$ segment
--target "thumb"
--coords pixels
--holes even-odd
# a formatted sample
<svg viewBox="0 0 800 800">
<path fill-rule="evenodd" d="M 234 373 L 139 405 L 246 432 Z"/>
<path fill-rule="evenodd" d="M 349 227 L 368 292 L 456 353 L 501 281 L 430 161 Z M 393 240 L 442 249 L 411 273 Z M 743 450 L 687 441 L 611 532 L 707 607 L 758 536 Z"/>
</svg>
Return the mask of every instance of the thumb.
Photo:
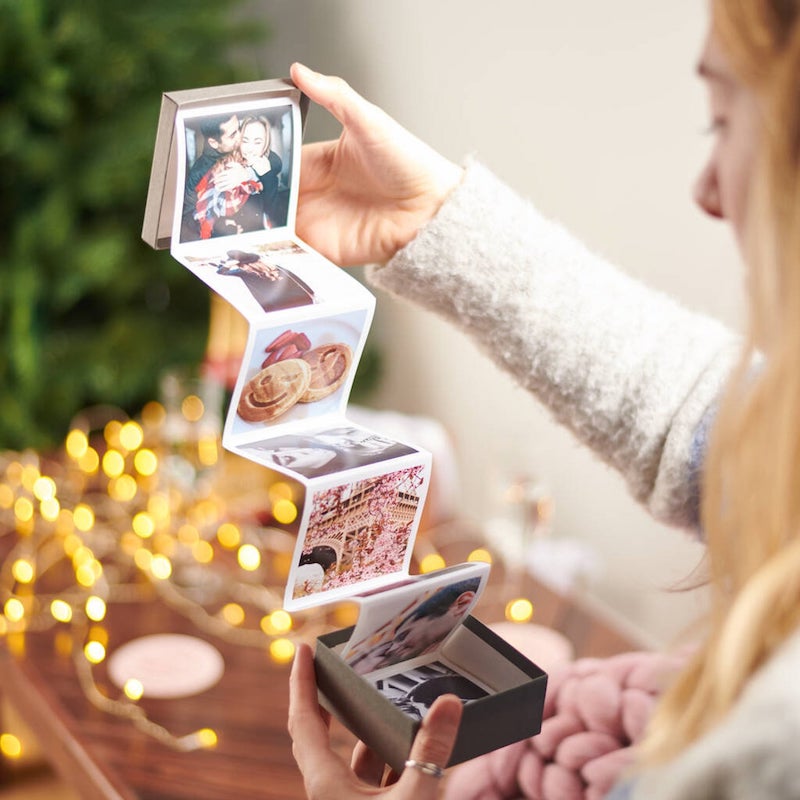
<svg viewBox="0 0 800 800">
<path fill-rule="evenodd" d="M 463 708 L 461 700 L 454 695 L 445 695 L 437 699 L 425 717 L 417 734 L 410 752 L 409 759 L 419 763 L 430 764 L 443 768 L 447 765 L 456 739 Z M 417 768 L 407 767 L 398 782 L 409 790 L 409 795 L 419 800 L 430 797 L 435 797 L 438 790 L 438 778 Z"/>
<path fill-rule="evenodd" d="M 387 119 L 381 111 L 357 92 L 341 77 L 324 75 L 296 62 L 290 68 L 291 77 L 296 86 L 312 100 L 330 112 L 343 127 L 362 128 L 369 132 L 370 125 L 375 124 L 380 117 Z"/>
</svg>

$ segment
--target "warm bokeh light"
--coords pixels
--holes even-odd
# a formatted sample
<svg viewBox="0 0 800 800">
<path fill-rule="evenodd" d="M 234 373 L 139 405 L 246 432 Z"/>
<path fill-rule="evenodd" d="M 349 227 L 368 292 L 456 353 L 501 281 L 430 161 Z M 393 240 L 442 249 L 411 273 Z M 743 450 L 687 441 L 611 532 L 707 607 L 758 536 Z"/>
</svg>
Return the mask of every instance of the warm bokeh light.
<svg viewBox="0 0 800 800">
<path fill-rule="evenodd" d="M 134 455 L 134 467 L 139 474 L 143 476 L 150 476 L 154 474 L 158 467 L 158 459 L 155 453 L 151 450 L 146 448 L 142 448 Z"/>
<path fill-rule="evenodd" d="M 70 431 L 66 437 L 65 446 L 67 453 L 72 459 L 77 460 L 84 456 L 88 449 L 89 444 L 87 435 L 82 431 L 76 429 Z"/>
<path fill-rule="evenodd" d="M 81 470 L 88 475 L 93 475 L 98 471 L 100 463 L 100 458 L 98 453 L 93 447 L 88 447 L 84 453 L 78 458 L 78 465 Z"/>
<path fill-rule="evenodd" d="M 170 561 L 166 556 L 159 554 L 152 556 L 150 567 L 150 570 L 154 577 L 160 580 L 166 580 L 172 575 L 172 566 Z"/>
<path fill-rule="evenodd" d="M 217 436 L 212 437 L 201 437 L 197 442 L 197 457 L 201 465 L 209 467 L 213 466 L 219 462 L 219 446 Z"/>
<path fill-rule="evenodd" d="M 213 548 L 210 543 L 204 540 L 200 540 L 192 544 L 192 555 L 198 563 L 205 564 L 209 563 L 213 560 L 214 554 Z"/>
<path fill-rule="evenodd" d="M 24 488 L 32 493 L 35 484 L 41 476 L 38 466 L 28 464 L 23 466 L 20 477 L 21 483 Z"/>
<path fill-rule="evenodd" d="M 101 642 L 92 640 L 87 643 L 84 648 L 84 655 L 89 662 L 93 664 L 99 664 L 105 659 L 106 653 L 106 649 Z"/>
<path fill-rule="evenodd" d="M 42 500 L 40 503 L 39 512 L 43 519 L 49 522 L 55 522 L 58 520 L 61 510 L 60 503 L 56 498 Z"/>
<path fill-rule="evenodd" d="M 283 610 L 277 610 L 263 617 L 260 622 L 260 627 L 266 634 L 271 636 L 288 633 L 292 629 L 293 623 L 291 615 L 287 612 Z"/>
<path fill-rule="evenodd" d="M 241 605 L 234 603 L 228 603 L 220 609 L 220 614 L 227 623 L 233 626 L 239 626 L 244 622 L 245 616 L 245 612 Z"/>
<path fill-rule="evenodd" d="M 109 639 L 109 634 L 107 629 L 100 625 L 91 625 L 87 639 L 98 642 L 107 648 Z"/>
<path fill-rule="evenodd" d="M 135 514 L 131 522 L 133 531 L 140 537 L 144 539 L 150 538 L 153 534 L 155 530 L 155 523 L 152 516 L 146 512 L 140 512 Z"/>
<path fill-rule="evenodd" d="M 95 559 L 82 564 L 75 569 L 75 577 L 77 582 L 82 586 L 86 588 L 92 588 L 100 576 L 102 569 L 101 565 Z"/>
<path fill-rule="evenodd" d="M 272 506 L 272 513 L 276 521 L 281 524 L 290 524 L 296 519 L 298 512 L 297 508 L 291 500 L 287 499 L 280 499 Z"/>
<path fill-rule="evenodd" d="M 443 557 L 437 553 L 430 553 L 422 558 L 420 562 L 420 573 L 427 573 L 436 571 L 445 567 L 446 563 Z"/>
<path fill-rule="evenodd" d="M 73 533 L 69 533 L 64 537 L 63 546 L 64 551 L 67 556 L 73 557 L 78 550 L 83 547 L 83 540 L 77 535 Z"/>
<path fill-rule="evenodd" d="M 35 497 L 40 501 L 52 500 L 56 495 L 56 483 L 51 477 L 41 476 L 34 482 L 32 491 Z"/>
<path fill-rule="evenodd" d="M 137 701 L 141 699 L 144 693 L 144 687 L 141 681 L 134 678 L 130 678 L 124 683 L 123 690 L 124 694 L 132 701 Z"/>
<path fill-rule="evenodd" d="M 67 623 L 71 621 L 73 615 L 72 608 L 66 601 L 59 599 L 55 599 L 51 602 L 50 609 L 50 613 L 54 619 L 60 622 Z"/>
<path fill-rule="evenodd" d="M 183 400 L 181 404 L 181 412 L 185 419 L 191 422 L 197 422 L 202 418 L 205 411 L 204 402 L 196 395 L 188 395 Z"/>
<path fill-rule="evenodd" d="M 136 495 L 138 490 L 138 486 L 135 479 L 131 475 L 123 474 L 116 479 L 110 482 L 108 489 L 109 495 L 112 499 L 121 502 L 127 502 L 133 499 Z"/>
<path fill-rule="evenodd" d="M 272 641 L 269 646 L 270 657 L 277 663 L 288 663 L 293 659 L 295 651 L 295 645 L 291 640 L 284 638 L 280 638 Z"/>
<path fill-rule="evenodd" d="M 144 571 L 149 570 L 153 556 L 151 552 L 144 547 L 139 547 L 134 554 L 134 562 L 138 568 Z"/>
<path fill-rule="evenodd" d="M 527 622 L 532 618 L 534 611 L 533 604 L 527 598 L 517 598 L 508 602 L 505 609 L 505 615 L 507 620 L 520 623 Z"/>
<path fill-rule="evenodd" d="M 242 569 L 253 571 L 258 569 L 261 563 L 261 555 L 258 549 L 254 545 L 246 544 L 240 547 L 237 553 L 237 560 Z"/>
<path fill-rule="evenodd" d="M 33 519 L 34 511 L 34 506 L 30 499 L 26 497 L 18 497 L 14 504 L 14 512 L 16 519 L 20 522 L 27 522 Z"/>
<path fill-rule="evenodd" d="M 76 505 L 73 511 L 73 522 L 76 528 L 83 532 L 88 532 L 94 527 L 95 521 L 95 515 L 93 509 L 89 506 L 83 503 Z"/>
<path fill-rule="evenodd" d="M 223 523 L 217 530 L 216 536 L 221 545 L 229 549 L 234 549 L 240 544 L 241 538 L 241 534 L 239 528 L 235 525 L 231 523 Z"/>
<path fill-rule="evenodd" d="M 284 481 L 276 481 L 269 486 L 268 491 L 268 497 L 271 503 L 275 503 L 281 500 L 294 500 L 294 494 L 291 486 Z"/>
<path fill-rule="evenodd" d="M 8 599 L 4 605 L 4 614 L 7 619 L 12 622 L 18 622 L 22 620 L 25 614 L 25 609 L 23 603 L 17 598 L 12 597 Z"/>
<path fill-rule="evenodd" d="M 19 738 L 12 734 L 8 733 L 2 733 L 0 736 L 0 752 L 3 756 L 13 760 L 18 759 L 22 756 L 23 749 Z"/>
<path fill-rule="evenodd" d="M 104 439 L 109 447 L 117 447 L 120 442 L 120 433 L 122 426 L 122 422 L 116 419 L 112 419 L 104 426 Z"/>
<path fill-rule="evenodd" d="M 7 484 L 0 484 L 0 508 L 9 509 L 13 507 L 15 496 L 13 489 Z"/>
<path fill-rule="evenodd" d="M 88 597 L 85 604 L 85 611 L 88 618 L 95 622 L 100 622 L 105 618 L 107 610 L 107 606 L 104 599 L 96 595 Z"/>
<path fill-rule="evenodd" d="M 23 468 L 22 464 L 17 461 L 13 461 L 6 467 L 5 474 L 7 479 L 11 485 L 17 486 L 21 484 L 21 480 Z"/>
<path fill-rule="evenodd" d="M 149 497 L 147 504 L 147 510 L 157 523 L 165 523 L 169 520 L 171 515 L 170 498 L 167 493 L 160 492 L 154 493 Z"/>
<path fill-rule="evenodd" d="M 196 738 L 199 746 L 205 749 L 209 749 L 215 747 L 218 742 L 218 734 L 212 729 L 208 728 L 204 728 L 196 732 Z"/>
<path fill-rule="evenodd" d="M 490 552 L 484 548 L 477 548 L 468 555 L 467 560 L 469 562 L 483 562 L 491 564 L 493 560 Z"/>
<path fill-rule="evenodd" d="M 35 567 L 28 559 L 20 558 L 15 561 L 12 565 L 12 574 L 15 580 L 20 583 L 25 584 L 31 583 L 35 576 Z"/>
<path fill-rule="evenodd" d="M 144 438 L 142 429 L 140 425 L 133 421 L 129 421 L 123 424 L 119 432 L 119 440 L 122 447 L 129 451 L 135 450 L 141 446 Z"/>
<path fill-rule="evenodd" d="M 105 475 L 111 478 L 117 478 L 124 472 L 125 464 L 124 458 L 120 452 L 116 450 L 110 449 L 102 456 L 102 469 Z"/>
<path fill-rule="evenodd" d="M 73 564 L 76 567 L 86 563 L 86 562 L 91 561 L 94 557 L 93 551 L 81 543 L 72 551 L 71 556 Z M 71 545 L 73 541 L 71 537 L 70 541 Z"/>
</svg>

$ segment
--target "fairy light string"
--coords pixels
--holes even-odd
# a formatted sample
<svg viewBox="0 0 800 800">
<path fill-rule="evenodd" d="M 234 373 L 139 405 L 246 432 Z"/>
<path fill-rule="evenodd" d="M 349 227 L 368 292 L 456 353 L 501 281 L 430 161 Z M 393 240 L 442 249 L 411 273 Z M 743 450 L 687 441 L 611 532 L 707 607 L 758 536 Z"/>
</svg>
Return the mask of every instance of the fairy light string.
<svg viewBox="0 0 800 800">
<path fill-rule="evenodd" d="M 33 451 L 0 453 L 0 538 L 6 541 L 0 568 L 0 635 L 11 652 L 24 652 L 25 635 L 56 629 L 55 652 L 72 658 L 80 687 L 88 701 L 101 711 L 129 721 L 138 730 L 174 750 L 187 751 L 216 746 L 218 734 L 210 727 L 179 736 L 149 718 L 139 701 L 147 695 L 144 685 L 134 676 L 114 698 L 98 684 L 94 669 L 108 657 L 107 617 L 123 604 L 152 602 L 155 597 L 202 632 L 237 646 L 262 649 L 276 665 L 291 662 L 297 641 L 312 641 L 330 628 L 351 625 L 357 613 L 352 603 L 335 604 L 327 614 L 289 613 L 282 609 L 283 587 L 290 568 L 295 536 L 276 525 L 233 519 L 214 471 L 222 452 L 219 441 L 189 434 L 177 443 L 170 438 L 167 413 L 159 403 L 149 403 L 138 420 L 127 419 L 121 412 L 108 418 L 98 430 L 90 412 L 69 431 L 61 454 L 48 460 Z M 280 476 L 258 496 L 266 498 L 267 512 L 277 524 L 291 524 L 299 514 L 297 492 Z M 447 564 L 430 532 L 418 540 L 421 572 L 442 568 Z M 506 619 L 523 622 L 531 618 L 533 607 L 523 598 L 507 605 Z M 192 396 L 180 404 L 187 423 L 200 426 L 204 415 Z M 493 560 L 488 550 L 477 548 L 467 560 Z M 444 529 L 440 538 L 445 546 L 453 537 Z"/>
<path fill-rule="evenodd" d="M 9 650 L 23 652 L 25 635 L 58 628 L 53 645 L 63 656 L 71 653 L 80 685 L 88 701 L 101 710 L 130 721 L 136 728 L 173 749 L 184 751 L 216 745 L 216 733 L 208 727 L 180 737 L 150 719 L 138 702 L 147 693 L 139 680 L 128 683 L 118 699 L 110 698 L 97 684 L 93 668 L 107 658 L 106 616 L 120 603 L 150 602 L 155 596 L 203 632 L 236 645 L 263 649 L 276 664 L 291 660 L 297 640 L 311 640 L 328 629 L 328 619 L 284 612 L 279 582 L 286 579 L 294 538 L 280 528 L 229 519 L 225 500 L 205 473 L 213 470 L 222 449 L 206 437 L 175 443 L 167 437 L 165 409 L 154 402 L 143 409 L 141 422 L 113 416 L 102 427 L 102 436 L 93 435 L 89 423 L 78 423 L 65 438 L 63 453 L 49 461 L 32 451 L 0 454 L 0 534 L 6 541 L 5 556 L 0 566 L 0 631 Z M 296 498 L 284 480 L 267 492 L 287 520 L 297 515 Z M 188 423 L 201 422 L 200 398 L 188 397 L 182 405 Z"/>
</svg>

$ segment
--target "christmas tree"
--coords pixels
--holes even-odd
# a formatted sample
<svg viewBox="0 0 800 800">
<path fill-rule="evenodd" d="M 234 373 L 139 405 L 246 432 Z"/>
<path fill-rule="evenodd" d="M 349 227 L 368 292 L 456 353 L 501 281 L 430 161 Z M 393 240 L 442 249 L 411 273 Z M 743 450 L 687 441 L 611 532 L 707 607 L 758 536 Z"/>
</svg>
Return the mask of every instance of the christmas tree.
<svg viewBox="0 0 800 800">
<path fill-rule="evenodd" d="M 241 0 L 137 0 L 131 4 L 95 0 L 0 0 L 0 86 L 0 163 L 3 188 L 0 207 L 0 448 L 49 447 L 62 438 L 74 413 L 87 405 L 112 403 L 132 413 L 157 395 L 159 375 L 168 367 L 195 365 L 201 360 L 206 341 L 209 297 L 203 285 L 164 252 L 154 252 L 139 239 L 162 92 L 268 77 L 236 65 L 231 57 L 236 46 L 256 44 L 267 37 L 263 21 L 243 18 Z"/>
</svg>

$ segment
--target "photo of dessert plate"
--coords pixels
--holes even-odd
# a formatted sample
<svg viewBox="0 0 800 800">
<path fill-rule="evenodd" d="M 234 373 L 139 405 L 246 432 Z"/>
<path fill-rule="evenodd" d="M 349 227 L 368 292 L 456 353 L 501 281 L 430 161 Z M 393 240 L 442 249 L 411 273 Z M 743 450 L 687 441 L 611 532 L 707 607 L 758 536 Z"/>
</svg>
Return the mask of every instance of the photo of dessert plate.
<svg viewBox="0 0 800 800">
<path fill-rule="evenodd" d="M 235 407 L 236 416 L 233 429 L 235 434 L 264 430 L 265 426 L 318 417 L 344 408 L 341 390 L 347 385 L 357 365 L 355 357 L 362 331 L 358 324 L 364 317 L 364 312 L 358 311 L 336 317 L 300 321 L 281 328 L 272 328 L 258 331 L 245 381 Z M 265 365 L 266 348 L 288 328 L 306 336 L 311 347 L 289 358 Z"/>
</svg>

